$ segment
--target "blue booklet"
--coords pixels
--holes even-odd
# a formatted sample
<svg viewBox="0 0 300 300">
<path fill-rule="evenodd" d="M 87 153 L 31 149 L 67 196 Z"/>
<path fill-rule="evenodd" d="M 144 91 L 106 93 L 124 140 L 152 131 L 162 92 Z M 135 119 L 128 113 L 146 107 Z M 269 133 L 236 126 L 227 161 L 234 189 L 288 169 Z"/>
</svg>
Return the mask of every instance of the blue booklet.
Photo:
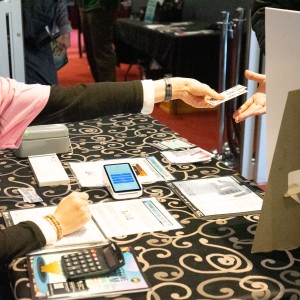
<svg viewBox="0 0 300 300">
<path fill-rule="evenodd" d="M 144 20 L 147 23 L 153 23 L 154 18 L 156 10 L 157 2 L 157 0 L 149 0 L 146 8 Z"/>
<path fill-rule="evenodd" d="M 125 261 L 125 265 L 109 274 L 92 278 L 71 281 L 67 281 L 64 275 L 61 264 L 61 257 L 66 254 L 78 251 L 78 248 L 76 249 L 44 253 L 42 254 L 32 254 L 27 256 L 28 269 L 32 296 L 32 300 L 49 299 L 67 299 L 65 298 L 80 299 L 91 298 L 99 296 L 110 296 L 116 294 L 121 294 L 143 292 L 148 291 L 150 287 L 148 282 L 141 270 L 134 253 L 132 247 L 121 247 Z"/>
</svg>

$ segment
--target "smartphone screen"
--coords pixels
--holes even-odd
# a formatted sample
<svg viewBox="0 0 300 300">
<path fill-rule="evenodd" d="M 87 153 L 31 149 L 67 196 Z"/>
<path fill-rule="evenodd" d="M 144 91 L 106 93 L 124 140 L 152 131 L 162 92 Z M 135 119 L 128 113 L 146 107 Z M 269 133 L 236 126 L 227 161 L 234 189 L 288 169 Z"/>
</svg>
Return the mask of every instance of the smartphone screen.
<svg viewBox="0 0 300 300">
<path fill-rule="evenodd" d="M 104 169 L 106 173 L 114 192 L 118 193 L 123 192 L 137 191 L 141 190 L 141 187 L 135 175 L 133 170 L 130 165 L 131 164 L 125 163 L 120 163 L 122 164 L 118 164 L 104 165 Z"/>
</svg>

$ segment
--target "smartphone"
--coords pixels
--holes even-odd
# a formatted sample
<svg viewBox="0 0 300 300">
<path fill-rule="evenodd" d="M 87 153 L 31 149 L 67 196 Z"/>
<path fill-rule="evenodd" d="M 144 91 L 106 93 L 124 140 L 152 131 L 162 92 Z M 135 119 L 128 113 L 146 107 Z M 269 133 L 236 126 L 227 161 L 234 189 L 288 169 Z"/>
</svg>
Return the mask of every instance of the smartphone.
<svg viewBox="0 0 300 300">
<path fill-rule="evenodd" d="M 143 192 L 142 187 L 138 180 L 134 171 L 129 163 L 119 163 L 115 164 L 106 164 L 103 166 L 104 172 L 103 171 L 104 177 L 104 183 L 110 193 L 114 199 L 124 199 L 140 197 Z"/>
</svg>

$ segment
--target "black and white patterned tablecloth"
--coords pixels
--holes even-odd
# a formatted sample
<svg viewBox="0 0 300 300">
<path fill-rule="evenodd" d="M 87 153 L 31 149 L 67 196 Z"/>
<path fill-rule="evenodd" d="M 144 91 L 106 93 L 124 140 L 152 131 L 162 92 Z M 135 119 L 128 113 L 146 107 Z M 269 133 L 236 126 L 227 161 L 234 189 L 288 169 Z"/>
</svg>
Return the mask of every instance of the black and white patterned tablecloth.
<svg viewBox="0 0 300 300">
<path fill-rule="evenodd" d="M 144 196 L 155 196 L 184 227 L 182 229 L 165 232 L 155 232 L 132 235 L 113 239 L 120 245 L 130 245 L 134 247 L 139 261 L 152 287 L 150 291 L 146 293 L 123 295 L 112 299 L 151 299 L 155 300 L 184 299 L 300 299 L 300 249 L 260 254 L 251 254 L 251 247 L 259 215 L 249 215 L 241 217 L 228 217 L 223 219 L 202 221 L 198 219 L 163 182 L 144 184 Z M 148 116 L 140 115 L 123 114 L 83 122 L 68 124 L 73 154 L 58 155 L 72 181 L 68 186 L 38 187 L 35 181 L 27 159 L 17 159 L 10 150 L 0 150 L 0 180 L 1 190 L 0 211 L 11 209 L 23 209 L 35 206 L 24 202 L 16 188 L 33 186 L 45 202 L 36 205 L 56 205 L 62 197 L 75 190 L 88 192 L 92 202 L 107 201 L 111 199 L 105 188 L 80 188 L 68 165 L 69 162 L 79 162 L 113 158 L 156 156 L 166 168 L 177 180 L 230 175 L 235 173 L 218 161 L 214 160 L 207 164 L 196 164 L 176 166 L 170 164 L 160 155 L 159 150 L 148 144 L 157 141 L 178 137 L 178 134 Z M 14 261 L 10 268 L 11 283 L 17 299 L 31 299 L 26 266 L 24 257 Z M 4 227 L 2 217 L 0 227 Z"/>
</svg>

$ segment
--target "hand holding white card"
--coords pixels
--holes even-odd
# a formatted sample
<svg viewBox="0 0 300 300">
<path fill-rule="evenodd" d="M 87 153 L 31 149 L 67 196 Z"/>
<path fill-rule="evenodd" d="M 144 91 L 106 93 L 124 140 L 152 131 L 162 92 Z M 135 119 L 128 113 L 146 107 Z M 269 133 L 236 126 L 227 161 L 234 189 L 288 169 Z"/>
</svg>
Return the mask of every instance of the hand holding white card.
<svg viewBox="0 0 300 300">
<path fill-rule="evenodd" d="M 247 93 L 247 87 L 241 85 L 237 85 L 221 93 L 221 95 L 224 95 L 225 97 L 224 99 L 220 100 L 213 99 L 206 101 L 210 104 L 216 106 L 227 101 L 235 98 L 245 93 Z"/>
</svg>

